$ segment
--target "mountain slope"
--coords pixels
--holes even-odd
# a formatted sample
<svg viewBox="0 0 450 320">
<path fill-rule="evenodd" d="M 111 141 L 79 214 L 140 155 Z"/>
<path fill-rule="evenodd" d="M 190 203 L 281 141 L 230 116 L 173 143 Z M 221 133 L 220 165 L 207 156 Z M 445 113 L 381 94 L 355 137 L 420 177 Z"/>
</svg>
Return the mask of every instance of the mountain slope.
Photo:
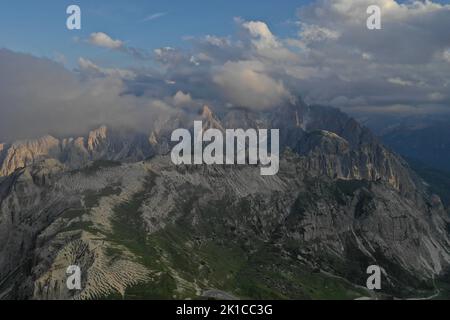
<svg viewBox="0 0 450 320">
<path fill-rule="evenodd" d="M 69 169 L 64 160 L 50 157 L 18 170 L 0 180 L 0 297 L 44 299 L 67 298 L 85 299 L 104 298 L 198 298 L 219 292 L 240 298 L 355 298 L 374 294 L 364 289 L 367 267 L 372 264 L 380 265 L 384 271 L 382 293 L 402 297 L 428 295 L 434 291 L 434 279 L 445 273 L 450 263 L 447 213 L 441 203 L 426 193 L 422 183 L 400 158 L 383 147 L 369 131 L 347 116 L 331 108 L 300 106 L 284 106 L 262 114 L 236 108 L 222 114 L 207 110 L 198 116 L 214 126 L 225 128 L 280 128 L 281 144 L 286 148 L 281 156 L 280 171 L 277 176 L 261 176 L 257 166 L 174 166 L 168 155 L 156 155 L 145 161 L 136 162 L 129 158 L 100 152 L 97 161 L 85 167 Z M 83 273 L 83 291 L 70 293 L 65 287 L 65 267 L 73 264 L 79 265 Z M 152 133 L 153 150 L 160 150 L 157 144 L 166 143 L 169 128 Z M 99 133 L 90 145 L 92 150 L 104 150 L 104 134 Z"/>
</svg>

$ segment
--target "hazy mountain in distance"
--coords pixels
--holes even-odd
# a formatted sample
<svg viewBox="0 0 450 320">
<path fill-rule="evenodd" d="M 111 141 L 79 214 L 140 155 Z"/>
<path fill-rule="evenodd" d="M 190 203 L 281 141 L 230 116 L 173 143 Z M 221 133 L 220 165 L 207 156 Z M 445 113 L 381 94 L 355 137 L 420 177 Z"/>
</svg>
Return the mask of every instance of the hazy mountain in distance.
<svg viewBox="0 0 450 320">
<path fill-rule="evenodd" d="M 437 169 L 429 165 L 427 165 L 422 162 L 410 158 L 406 158 L 406 159 L 411 167 L 426 183 L 430 191 L 431 192 L 438 195 L 446 206 L 450 206 L 450 172 L 442 170 Z"/>
<path fill-rule="evenodd" d="M 385 144 L 401 155 L 413 160 L 417 160 L 426 165 L 433 168 L 450 172 L 450 116 L 417 116 L 401 118 L 384 116 L 383 118 L 377 117 L 361 121 L 373 130 Z"/>
<path fill-rule="evenodd" d="M 420 177 L 425 180 L 431 192 L 438 194 L 446 205 L 450 205 L 450 116 L 444 115 L 428 115 L 401 117 L 390 116 L 360 117 L 359 120 L 372 129 L 389 148 L 403 156 L 407 160 L 409 164 Z"/>
</svg>

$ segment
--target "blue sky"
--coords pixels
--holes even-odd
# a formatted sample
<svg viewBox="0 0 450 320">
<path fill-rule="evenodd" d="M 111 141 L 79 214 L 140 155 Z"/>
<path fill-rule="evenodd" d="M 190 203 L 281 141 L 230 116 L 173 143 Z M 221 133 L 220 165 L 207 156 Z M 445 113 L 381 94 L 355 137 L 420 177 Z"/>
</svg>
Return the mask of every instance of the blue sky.
<svg viewBox="0 0 450 320">
<path fill-rule="evenodd" d="M 157 0 L 148 1 L 144 0 L 126 1 L 122 0 L 70 1 L 53 0 L 39 1 L 17 0 L 3 0 L 0 12 L 0 46 L 14 50 L 52 58 L 59 53 L 65 54 L 71 64 L 80 56 L 89 55 L 93 60 L 100 59 L 106 61 L 119 58 L 83 44 L 76 44 L 73 39 L 75 36 L 85 40 L 92 32 L 104 32 L 113 37 L 125 41 L 127 45 L 148 50 L 164 46 L 182 47 L 186 45 L 184 37 L 210 34 L 220 36 L 232 34 L 235 30 L 234 17 L 241 17 L 246 20 L 261 20 L 267 22 L 273 32 L 281 36 L 296 33 L 296 28 L 287 22 L 295 19 L 297 8 L 309 2 L 309 0 L 262 1 L 258 0 L 233 1 L 225 0 L 196 0 L 192 1 L 180 0 L 169 1 Z M 82 10 L 82 31 L 68 31 L 65 27 L 66 16 L 65 11 L 69 4 L 78 4 Z M 160 16 L 151 20 L 143 21 L 153 15 Z"/>
<path fill-rule="evenodd" d="M 76 43 L 73 38 L 87 39 L 92 32 L 104 32 L 114 38 L 125 41 L 126 45 L 142 49 L 149 50 L 165 46 L 183 47 L 189 44 L 183 40 L 185 37 L 207 35 L 225 36 L 235 33 L 236 26 L 233 19 L 238 16 L 246 20 L 258 20 L 266 22 L 273 33 L 281 37 L 294 35 L 299 30 L 291 22 L 297 19 L 296 12 L 298 8 L 315 0 L 249 0 L 241 1 L 219 0 L 195 0 L 191 1 L 181 0 L 134 0 L 130 1 L 120 0 L 50 0 L 40 1 L 18 0 L 3 0 L 0 12 L 0 47 L 45 57 L 54 58 L 62 54 L 66 57 L 69 66 L 73 66 L 79 57 L 88 56 L 95 61 L 101 61 L 105 64 L 120 65 L 132 63 L 119 54 L 93 48 L 83 43 Z M 65 28 L 66 9 L 69 4 L 78 4 L 82 10 L 82 22 L 83 26 L 81 31 L 70 31 Z M 441 0 L 434 2 L 448 3 L 450 0 Z M 147 19 L 153 15 L 157 18 Z"/>
</svg>

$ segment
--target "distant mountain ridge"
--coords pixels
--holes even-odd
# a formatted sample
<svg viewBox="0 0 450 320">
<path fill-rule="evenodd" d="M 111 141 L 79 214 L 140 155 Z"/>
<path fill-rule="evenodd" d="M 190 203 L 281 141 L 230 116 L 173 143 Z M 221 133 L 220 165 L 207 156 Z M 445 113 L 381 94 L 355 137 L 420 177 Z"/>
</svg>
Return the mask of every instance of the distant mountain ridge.
<svg viewBox="0 0 450 320">
<path fill-rule="evenodd" d="M 450 116 L 445 115 L 415 116 L 405 117 L 401 118 L 397 117 L 391 117 L 391 119 L 373 117 L 365 120 L 364 123 L 375 132 L 386 145 L 396 152 L 405 157 L 419 161 L 431 167 L 450 172 Z"/>
<path fill-rule="evenodd" d="M 145 159 L 153 154 L 152 145 L 147 136 L 135 132 L 117 131 L 109 129 L 105 126 L 102 126 L 88 133 L 87 137 L 67 138 L 59 139 L 49 135 L 40 138 L 20 141 L 15 142 L 9 145 L 4 144 L 3 150 L 0 150 L 0 176 L 8 176 L 16 170 L 46 159 L 54 159 L 59 161 L 70 169 L 85 167 L 89 162 L 102 159 L 124 161 L 137 161 Z"/>
<path fill-rule="evenodd" d="M 333 108 L 307 105 L 301 102 L 296 105 L 287 105 L 265 112 L 236 108 L 216 113 L 210 108 L 206 106 L 194 117 L 180 113 L 160 124 L 159 128 L 148 135 L 130 130 L 119 130 L 102 126 L 88 133 L 86 137 L 60 139 L 50 136 L 17 142 L 4 146 L 0 153 L 0 176 L 6 176 L 19 169 L 47 158 L 55 159 L 69 169 L 77 169 L 83 167 L 96 160 L 106 160 L 128 162 L 140 161 L 156 155 L 170 153 L 170 136 L 172 131 L 181 127 L 191 128 L 193 119 L 203 120 L 204 128 L 232 129 L 267 128 L 280 128 L 280 149 L 289 148 L 305 156 L 314 154 L 314 148 L 335 148 L 334 156 L 318 160 L 311 157 L 310 166 L 315 167 L 321 166 L 324 174 L 335 174 L 338 178 L 351 179 L 386 180 L 394 186 L 407 192 L 415 188 L 413 179 L 405 168 L 404 161 L 386 150 L 369 130 L 361 126 L 353 119 Z"/>
</svg>

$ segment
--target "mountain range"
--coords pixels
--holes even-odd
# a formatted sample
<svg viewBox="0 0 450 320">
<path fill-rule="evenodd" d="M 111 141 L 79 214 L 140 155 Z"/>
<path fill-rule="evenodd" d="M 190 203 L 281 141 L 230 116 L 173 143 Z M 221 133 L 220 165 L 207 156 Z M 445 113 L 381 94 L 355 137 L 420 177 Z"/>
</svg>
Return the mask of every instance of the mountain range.
<svg viewBox="0 0 450 320">
<path fill-rule="evenodd" d="M 254 111 L 242 108 L 215 109 L 206 106 L 194 115 L 181 111 L 163 120 L 148 133 L 104 126 L 76 138 L 46 136 L 36 139 L 0 144 L 0 298 L 59 299 L 155 298 L 162 299 L 248 298 L 253 299 L 327 299 L 435 297 L 447 294 L 447 273 L 450 261 L 449 215 L 440 198 L 403 158 L 384 146 L 374 134 L 351 117 L 331 107 L 311 106 L 298 102 L 263 111 Z M 260 176 L 258 166 L 205 165 L 175 166 L 170 159 L 170 133 L 175 129 L 192 125 L 192 119 L 201 119 L 207 128 L 280 128 L 280 172 L 275 176 Z M 382 290 L 377 292 L 366 290 L 366 268 L 378 264 L 383 270 Z M 82 269 L 82 291 L 69 291 L 65 285 L 66 267 L 77 264 Z"/>
</svg>

